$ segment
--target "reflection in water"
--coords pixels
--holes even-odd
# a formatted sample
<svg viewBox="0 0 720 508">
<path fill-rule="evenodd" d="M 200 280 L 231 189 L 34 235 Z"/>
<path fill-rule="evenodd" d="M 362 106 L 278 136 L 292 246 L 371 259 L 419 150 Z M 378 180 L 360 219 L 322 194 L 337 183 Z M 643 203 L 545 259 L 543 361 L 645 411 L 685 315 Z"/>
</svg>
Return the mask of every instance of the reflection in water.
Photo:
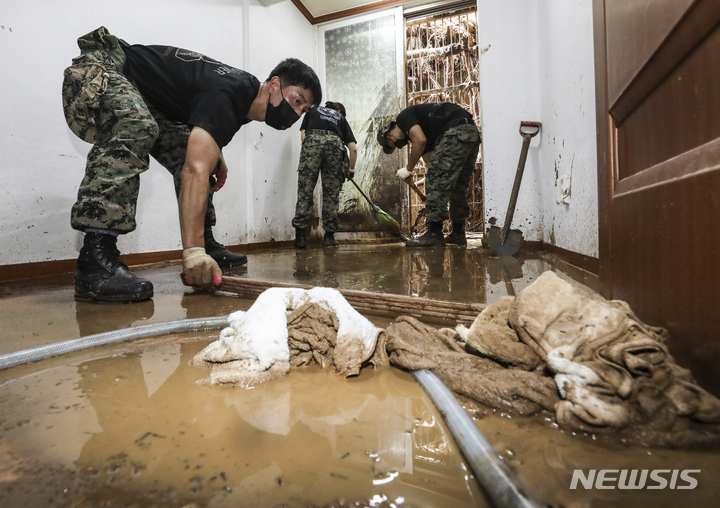
<svg viewBox="0 0 720 508">
<path fill-rule="evenodd" d="M 0 372 L 0 507 L 159 507 L 324 506 L 341 498 L 349 505 L 436 507 L 484 506 L 484 500 L 435 409 L 408 374 L 394 369 L 364 369 L 359 377 L 343 380 L 312 368 L 295 369 L 288 377 L 249 391 L 225 387 L 209 389 L 193 385 L 205 372 L 186 363 L 218 334 L 207 333 L 197 337 L 170 337 L 88 350 Z M 717 450 L 680 451 L 601 445 L 589 436 L 566 434 L 539 417 L 521 418 L 497 414 L 477 420 L 478 427 L 541 503 L 557 506 L 714 506 L 720 494 L 720 456 Z M 549 266 L 543 258 L 521 255 L 513 266 L 498 266 L 497 257 L 484 255 L 477 249 L 443 249 L 441 254 L 395 246 L 342 246 L 329 252 L 313 248 L 298 256 L 292 251 L 252 254 L 247 277 L 264 280 L 296 281 L 295 272 L 305 272 L 308 280 L 322 284 L 325 279 L 340 287 L 468 301 L 492 301 L 508 293 L 507 280 L 518 293 Z M 184 317 L 167 313 L 168 294 L 184 294 L 181 309 L 189 317 L 225 314 L 252 303 L 229 296 L 200 294 L 178 285 L 157 292 L 154 306 L 127 305 L 109 306 L 74 303 L 71 282 L 67 288 L 35 297 L 3 298 L 0 319 L 6 327 L 4 343 L 21 339 L 24 347 L 39 345 L 36 336 L 76 338 L 75 317 L 84 335 L 143 323 L 145 319 L 164 321 Z M 700 469 L 698 489 L 690 490 L 569 490 L 574 469 L 667 469 Z M 166 278 L 178 280 L 176 265 Z M 47 300 L 62 301 L 48 311 Z M 323 276 L 333 269 L 332 280 Z"/>
<path fill-rule="evenodd" d="M 516 294 L 531 283 L 545 271 L 553 268 L 539 255 L 523 254 L 511 257 L 499 257 L 480 248 L 451 248 L 409 249 L 399 244 L 372 245 L 346 244 L 334 249 L 311 248 L 291 251 L 276 251 L 254 254 L 249 265 L 246 277 L 252 279 L 377 292 L 469 303 L 491 303 L 503 296 Z"/>
<path fill-rule="evenodd" d="M 523 262 L 515 257 L 509 256 L 500 256 L 495 258 L 491 258 L 487 260 L 487 266 L 488 282 L 491 284 L 497 284 L 501 282 L 505 285 L 507 295 L 512 296 L 517 296 L 512 281 L 514 279 L 519 279 L 523 278 Z"/>
<path fill-rule="evenodd" d="M 396 369 L 364 369 L 357 378 L 341 379 L 315 368 L 294 369 L 289 376 L 250 390 L 229 387 L 205 388 L 193 384 L 205 372 L 186 363 L 213 338 L 208 335 L 198 341 L 183 336 L 108 347 L 94 353 L 66 355 L 67 365 L 46 361 L 11 381 L 5 370 L 0 392 L 0 506 L 65 507 L 233 507 L 314 506 L 481 507 L 487 505 L 437 411 L 409 375 Z M 519 418 L 497 413 L 475 420 L 485 437 L 541 503 L 556 506 L 712 506 L 720 493 L 718 450 L 677 451 L 603 444 L 589 436 L 565 434 L 539 417 Z M 700 470 L 695 490 L 569 490 L 574 469 Z M 93 355 L 115 355 L 88 360 Z"/>
<path fill-rule="evenodd" d="M 182 348 L 180 344 L 170 342 L 161 344 L 153 348 L 149 348 L 140 352 L 140 365 L 142 370 L 143 378 L 150 398 L 165 382 L 173 373 L 180 364 Z"/>
<path fill-rule="evenodd" d="M 170 339 L 116 347 L 117 355 L 82 361 L 77 366 L 56 368 L 0 386 L 3 413 L 14 421 L 27 420 L 25 424 L 7 429 L 0 438 L 0 450 L 37 457 L 39 449 L 29 450 L 26 444 L 41 441 L 51 420 L 56 440 L 65 432 L 82 438 L 69 440 L 51 460 L 65 464 L 66 470 L 53 473 L 65 491 L 63 506 L 121 506 L 130 501 L 135 506 L 272 506 L 326 505 L 340 500 L 366 503 L 377 496 L 392 501 L 402 498 L 405 506 L 483 506 L 483 495 L 467 472 L 462 457 L 423 391 L 408 374 L 394 369 L 364 369 L 358 378 L 342 379 L 314 367 L 294 369 L 289 376 L 248 390 L 230 387 L 204 388 L 193 383 L 205 375 L 204 370 L 187 364 L 214 336 L 201 340 Z M 13 471 L 15 484 L 27 486 L 40 479 L 27 470 Z M 60 371 L 65 378 L 57 387 L 50 388 Z M 46 388 L 28 393 L 23 384 Z M 62 483 L 69 473 L 75 479 L 72 484 Z M 80 419 L 72 415 L 80 412 L 86 416 Z"/>
<path fill-rule="evenodd" d="M 75 302 L 76 319 L 78 324 L 80 337 L 142 325 L 154 315 L 154 302 L 152 299 L 141 302 L 122 304 L 114 304 L 100 305 L 96 303 Z"/>
</svg>

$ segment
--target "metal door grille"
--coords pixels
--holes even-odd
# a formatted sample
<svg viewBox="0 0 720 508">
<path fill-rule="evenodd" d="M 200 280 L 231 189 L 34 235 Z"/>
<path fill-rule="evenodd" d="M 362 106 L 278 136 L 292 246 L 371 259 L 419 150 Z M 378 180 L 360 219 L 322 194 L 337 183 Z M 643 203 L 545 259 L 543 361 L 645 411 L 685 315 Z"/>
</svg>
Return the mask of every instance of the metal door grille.
<svg viewBox="0 0 720 508">
<path fill-rule="evenodd" d="M 473 114 L 476 125 L 480 126 L 479 77 L 478 70 L 479 58 L 477 38 L 477 16 L 475 7 L 471 7 L 406 21 L 406 68 L 408 105 L 437 102 L 451 102 L 459 105 Z M 468 232 L 483 232 L 482 155 L 482 146 L 475 167 L 475 172 L 468 193 L 470 215 L 466 227 Z M 415 192 L 410 191 L 410 233 L 418 233 L 424 230 L 424 205 Z M 422 159 L 414 176 L 415 184 L 424 192 L 426 169 Z"/>
</svg>

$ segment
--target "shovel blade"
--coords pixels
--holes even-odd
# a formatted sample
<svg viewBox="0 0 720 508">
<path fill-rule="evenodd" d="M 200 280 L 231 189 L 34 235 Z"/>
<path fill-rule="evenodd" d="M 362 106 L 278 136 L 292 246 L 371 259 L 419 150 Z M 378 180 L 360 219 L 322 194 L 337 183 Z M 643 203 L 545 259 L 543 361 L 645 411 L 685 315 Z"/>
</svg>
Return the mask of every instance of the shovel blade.
<svg viewBox="0 0 720 508">
<path fill-rule="evenodd" d="M 502 237 L 502 228 L 495 226 L 491 226 L 488 231 L 487 238 L 487 244 L 496 254 L 503 256 L 512 256 L 518 251 L 524 239 L 521 231 L 516 229 L 510 229 L 504 243 Z"/>
</svg>

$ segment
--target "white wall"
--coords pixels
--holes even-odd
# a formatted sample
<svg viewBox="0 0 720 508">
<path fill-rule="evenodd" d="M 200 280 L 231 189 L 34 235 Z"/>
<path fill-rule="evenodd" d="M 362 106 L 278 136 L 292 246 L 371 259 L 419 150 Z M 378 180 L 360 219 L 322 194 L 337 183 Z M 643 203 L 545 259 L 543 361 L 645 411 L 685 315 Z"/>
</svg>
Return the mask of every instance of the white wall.
<svg viewBox="0 0 720 508">
<path fill-rule="evenodd" d="M 122 5 L 110 0 L 75 0 L 69 3 L 52 0 L 3 0 L 0 10 L 0 102 L 0 187 L 4 196 L 0 204 L 0 265 L 77 258 L 82 236 L 69 227 L 70 210 L 83 175 L 85 158 L 90 146 L 72 135 L 63 118 L 60 94 L 63 71 L 78 53 L 76 38 L 102 25 L 130 43 L 167 44 L 193 49 L 255 74 L 262 81 L 281 58 L 293 56 L 313 65 L 312 27 L 289 0 L 152 0 L 125 0 Z M 224 151 L 230 172 L 225 188 L 215 196 L 218 213 L 217 239 L 230 245 L 291 238 L 296 186 L 296 169 L 300 143 L 296 128 L 281 133 L 255 123 L 244 126 Z M 121 238 L 119 244 L 123 254 L 180 249 L 180 240 L 176 201 L 170 175 L 153 160 L 150 170 L 143 174 L 138 208 L 138 230 Z M 248 62 L 244 62 L 243 40 L 249 39 Z M 243 26 L 250 26 L 249 37 L 244 37 Z M 243 23 L 244 4 L 250 15 Z"/>
<path fill-rule="evenodd" d="M 598 256 L 597 177 L 595 130 L 595 103 L 591 0 L 545 0 L 538 2 L 523 0 L 478 0 L 480 55 L 480 79 L 482 114 L 485 204 L 486 221 L 496 220 L 499 227 L 503 225 L 522 144 L 518 130 L 520 122 L 525 120 L 542 122 L 541 132 L 531 142 L 512 227 L 521 229 L 526 240 L 541 241 L 575 252 L 591 256 Z M 570 203 L 557 203 L 556 198 L 557 179 L 565 174 L 572 175 Z"/>
<path fill-rule="evenodd" d="M 540 150 L 542 180 L 544 221 L 544 241 L 571 251 L 591 256 L 598 257 L 598 200 L 593 28 L 591 0 L 545 0 L 538 12 L 539 29 L 538 46 L 541 62 L 539 80 L 541 103 L 541 115 L 544 133 Z M 559 179 L 564 175 L 569 175 L 571 192 L 567 203 L 557 201 Z"/>
<path fill-rule="evenodd" d="M 240 205 L 246 207 L 246 213 L 239 225 L 247 225 L 239 239 L 229 238 L 228 244 L 268 242 L 274 240 L 289 240 L 294 238 L 294 228 L 290 225 L 294 214 L 297 195 L 297 171 L 301 144 L 300 139 L 300 120 L 286 131 L 278 131 L 258 122 L 249 123 L 239 132 L 245 136 L 244 147 L 248 149 L 246 168 L 253 168 L 245 173 L 246 189 L 253 191 Z M 278 62 L 286 57 L 295 57 L 316 68 L 314 62 L 315 55 L 312 26 L 290 0 L 267 0 L 261 5 L 252 5 L 250 11 L 250 68 L 261 81 L 265 80 Z M 219 215 L 217 231 L 227 223 Z"/>
<path fill-rule="evenodd" d="M 0 188 L 4 198 L 0 203 L 0 265 L 76 258 L 82 236 L 69 227 L 69 216 L 84 169 L 84 160 L 90 146 L 76 138 L 64 124 L 60 96 L 63 70 L 78 53 L 76 38 L 102 25 L 130 43 L 170 44 L 200 51 L 227 63 L 248 70 L 262 80 L 282 57 L 295 56 L 313 66 L 313 28 L 289 0 L 126 0 L 118 14 L 117 2 L 106 0 L 77 0 L 68 4 L 51 0 L 3 0 L 0 10 L 0 108 Z M 540 120 L 544 127 L 531 145 L 513 227 L 521 227 L 527 240 L 541 240 L 575 252 L 597 257 L 597 201 L 591 0 L 504 0 L 478 0 L 484 147 L 485 215 L 503 223 L 522 140 L 517 130 L 521 120 Z M 228 183 L 216 197 L 218 220 L 216 238 L 229 245 L 291 239 L 300 144 L 296 126 L 281 133 L 256 122 L 242 128 L 224 152 L 230 168 Z M 119 240 L 123 254 L 180 249 L 180 240 L 175 198 L 169 174 L 154 161 L 141 179 L 137 230 Z M 556 175 L 573 174 L 569 205 L 555 202 Z M 250 17 L 242 19 L 246 8 Z"/>
</svg>

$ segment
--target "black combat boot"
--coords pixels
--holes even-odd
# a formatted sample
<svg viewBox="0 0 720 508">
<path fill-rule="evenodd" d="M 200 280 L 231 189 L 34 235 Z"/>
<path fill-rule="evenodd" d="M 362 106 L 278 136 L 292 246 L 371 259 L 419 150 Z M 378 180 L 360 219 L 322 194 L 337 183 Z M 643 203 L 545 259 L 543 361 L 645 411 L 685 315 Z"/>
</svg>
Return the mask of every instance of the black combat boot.
<svg viewBox="0 0 720 508">
<path fill-rule="evenodd" d="M 449 244 L 461 246 L 466 246 L 467 242 L 465 230 L 465 220 L 461 221 L 453 221 L 452 231 L 445 239 L 446 244 Z"/>
<path fill-rule="evenodd" d="M 441 222 L 429 222 L 427 231 L 424 234 L 417 238 L 406 242 L 406 247 L 426 247 L 445 246 L 445 241 L 442 229 L 444 224 Z"/>
<path fill-rule="evenodd" d="M 211 227 L 209 226 L 205 226 L 204 234 L 205 248 L 206 253 L 217 262 L 219 267 L 228 267 L 239 266 L 247 263 L 247 255 L 234 253 L 229 251 L 221 244 L 214 239 Z"/>
<path fill-rule="evenodd" d="M 295 228 L 296 234 L 294 245 L 294 248 L 299 249 L 306 249 L 306 243 L 305 228 Z"/>
<path fill-rule="evenodd" d="M 117 303 L 135 302 L 149 299 L 153 297 L 153 284 L 149 281 L 131 273 L 126 265 L 119 260 L 119 252 L 116 246 L 117 239 L 114 235 L 99 233 L 86 233 L 83 246 L 77 261 L 75 276 L 75 300 L 80 301 L 91 301 Z"/>
<path fill-rule="evenodd" d="M 328 232 L 326 231 L 323 238 L 322 242 L 322 246 L 325 247 L 337 247 L 339 244 L 335 238 L 334 237 L 334 232 Z"/>
</svg>

